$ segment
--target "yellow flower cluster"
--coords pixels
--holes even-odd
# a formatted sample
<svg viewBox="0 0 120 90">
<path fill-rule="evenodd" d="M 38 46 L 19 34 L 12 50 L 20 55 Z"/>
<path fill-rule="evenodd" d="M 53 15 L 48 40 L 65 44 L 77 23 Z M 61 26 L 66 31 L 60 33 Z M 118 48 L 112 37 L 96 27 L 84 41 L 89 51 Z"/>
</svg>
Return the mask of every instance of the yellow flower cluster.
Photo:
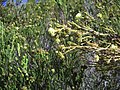
<svg viewBox="0 0 120 90">
<path fill-rule="evenodd" d="M 56 32 L 54 28 L 50 27 L 48 30 L 48 32 L 51 36 L 55 36 L 56 35 L 55 31 Z"/>
</svg>

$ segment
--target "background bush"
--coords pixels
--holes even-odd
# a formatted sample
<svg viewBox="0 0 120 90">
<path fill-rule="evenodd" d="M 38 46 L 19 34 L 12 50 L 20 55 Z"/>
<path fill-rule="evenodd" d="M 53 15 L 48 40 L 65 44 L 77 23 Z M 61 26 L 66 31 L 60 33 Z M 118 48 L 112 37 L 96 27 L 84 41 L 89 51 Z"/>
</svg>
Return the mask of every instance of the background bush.
<svg viewBox="0 0 120 90">
<path fill-rule="evenodd" d="M 120 2 L 115 0 L 98 1 L 90 0 L 78 0 L 74 1 L 70 0 L 48 0 L 44 1 L 40 0 L 38 4 L 32 3 L 30 2 L 20 7 L 17 7 L 10 4 L 6 7 L 0 7 L 0 40 L 0 86 L 1 89 L 14 90 L 88 90 L 86 89 L 92 90 L 94 89 L 99 90 L 103 89 L 108 90 L 118 90 L 120 87 L 120 72 L 119 74 L 120 69 L 119 65 L 120 55 L 119 50 L 120 42 L 120 38 L 119 23 L 120 25 L 119 6 Z"/>
</svg>

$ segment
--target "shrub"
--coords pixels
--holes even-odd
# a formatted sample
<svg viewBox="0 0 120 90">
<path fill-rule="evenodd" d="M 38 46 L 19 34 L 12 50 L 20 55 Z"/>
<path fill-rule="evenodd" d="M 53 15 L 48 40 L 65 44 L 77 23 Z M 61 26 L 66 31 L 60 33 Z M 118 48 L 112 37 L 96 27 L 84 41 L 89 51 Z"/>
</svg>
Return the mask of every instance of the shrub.
<svg viewBox="0 0 120 90">
<path fill-rule="evenodd" d="M 120 69 L 119 68 L 120 53 L 119 47 L 120 47 L 119 16 L 119 4 L 116 0 L 112 0 L 108 3 L 109 0 L 103 1 L 97 1 L 95 2 L 91 0 L 89 3 L 85 0 L 76 0 L 75 2 L 71 0 L 69 2 L 66 0 L 48 0 L 44 1 L 40 1 L 38 4 L 30 3 L 26 4 L 26 6 L 22 6 L 21 8 L 9 5 L 8 7 L 1 7 L 0 24 L 0 70 L 0 89 L 20 90 L 18 89 L 27 90 L 56 90 L 60 89 L 66 90 L 70 89 L 74 90 L 91 89 L 89 90 L 98 89 L 107 89 L 111 90 L 119 88 L 119 73 Z M 87 7 L 86 4 L 90 4 Z"/>
</svg>

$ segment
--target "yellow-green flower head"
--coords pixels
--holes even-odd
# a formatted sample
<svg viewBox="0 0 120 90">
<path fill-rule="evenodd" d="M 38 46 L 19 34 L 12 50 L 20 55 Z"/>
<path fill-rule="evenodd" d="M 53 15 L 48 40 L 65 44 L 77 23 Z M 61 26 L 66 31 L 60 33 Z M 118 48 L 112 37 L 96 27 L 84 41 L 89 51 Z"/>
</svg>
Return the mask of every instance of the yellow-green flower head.
<svg viewBox="0 0 120 90">
<path fill-rule="evenodd" d="M 26 86 L 23 86 L 21 90 L 28 90 Z"/>
<path fill-rule="evenodd" d="M 52 73 L 55 73 L 55 69 L 51 69 Z"/>
<path fill-rule="evenodd" d="M 56 38 L 55 41 L 58 45 L 60 43 L 60 39 L 58 38 Z"/>
<path fill-rule="evenodd" d="M 102 18 L 103 17 L 101 13 L 99 13 L 98 12 L 97 17 Z"/>
<path fill-rule="evenodd" d="M 112 44 L 110 48 L 114 50 L 118 48 L 118 46 L 113 44 Z"/>
<path fill-rule="evenodd" d="M 54 30 L 51 26 L 48 30 L 48 32 L 51 36 L 55 36 L 56 35 L 55 31 L 56 33 L 55 28 Z"/>
<path fill-rule="evenodd" d="M 94 59 L 95 57 L 95 62 L 98 62 L 99 61 L 99 57 L 100 56 L 96 55 L 95 55 Z"/>
<path fill-rule="evenodd" d="M 77 13 L 75 17 L 77 19 L 78 19 L 82 17 L 82 14 L 81 13 Z"/>
</svg>

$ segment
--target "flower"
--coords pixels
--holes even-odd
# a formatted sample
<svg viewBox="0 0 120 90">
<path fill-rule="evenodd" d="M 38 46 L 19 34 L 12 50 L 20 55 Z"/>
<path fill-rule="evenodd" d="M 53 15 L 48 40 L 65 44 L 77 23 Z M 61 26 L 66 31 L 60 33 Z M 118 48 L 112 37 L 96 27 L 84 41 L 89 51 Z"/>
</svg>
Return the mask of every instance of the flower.
<svg viewBox="0 0 120 90">
<path fill-rule="evenodd" d="M 118 46 L 113 44 L 112 44 L 110 48 L 114 50 L 118 48 Z"/>
<path fill-rule="evenodd" d="M 77 19 L 78 19 L 82 17 L 82 14 L 81 13 L 77 13 L 75 17 Z"/>
<path fill-rule="evenodd" d="M 55 73 L 55 69 L 51 69 L 52 73 Z"/>
<path fill-rule="evenodd" d="M 95 57 L 95 62 L 98 62 L 99 61 L 99 57 L 100 56 L 96 55 L 95 55 L 94 59 Z"/>
<path fill-rule="evenodd" d="M 58 45 L 60 43 L 60 39 L 58 38 L 56 38 L 55 41 Z"/>
<path fill-rule="evenodd" d="M 98 12 L 97 17 L 102 18 L 103 17 L 101 13 L 99 13 Z"/>
<path fill-rule="evenodd" d="M 55 32 L 56 32 L 55 29 L 54 30 L 51 26 L 48 30 L 48 32 L 51 36 L 55 36 L 56 35 Z"/>
</svg>

